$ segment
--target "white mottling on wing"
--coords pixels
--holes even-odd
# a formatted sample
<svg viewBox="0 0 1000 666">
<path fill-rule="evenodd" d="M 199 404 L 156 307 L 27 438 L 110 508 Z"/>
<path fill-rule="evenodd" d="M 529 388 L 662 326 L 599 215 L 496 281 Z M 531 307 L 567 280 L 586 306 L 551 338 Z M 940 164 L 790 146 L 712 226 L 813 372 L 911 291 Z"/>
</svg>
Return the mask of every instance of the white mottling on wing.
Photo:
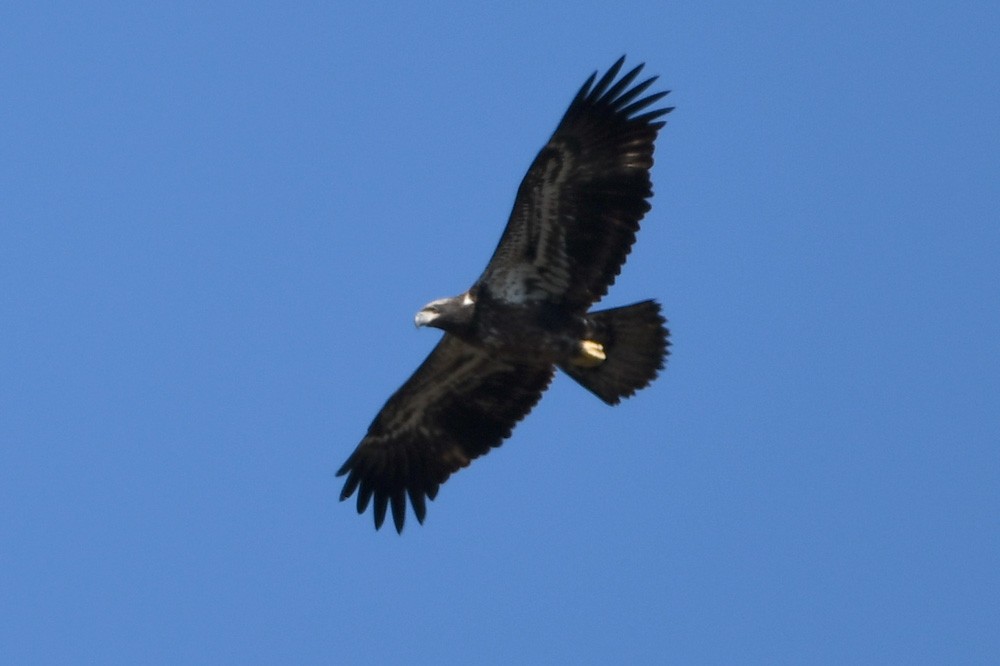
<svg viewBox="0 0 1000 666">
<path fill-rule="evenodd" d="M 570 262 L 566 247 L 566 229 L 575 221 L 570 211 L 564 210 L 565 183 L 574 176 L 577 156 L 572 148 L 557 141 L 549 144 L 543 152 L 543 161 L 535 164 L 525 181 L 531 186 L 530 192 L 521 192 L 512 219 L 512 224 L 488 270 L 487 276 L 490 292 L 496 299 L 513 304 L 559 300 L 570 289 L 571 275 Z"/>
</svg>

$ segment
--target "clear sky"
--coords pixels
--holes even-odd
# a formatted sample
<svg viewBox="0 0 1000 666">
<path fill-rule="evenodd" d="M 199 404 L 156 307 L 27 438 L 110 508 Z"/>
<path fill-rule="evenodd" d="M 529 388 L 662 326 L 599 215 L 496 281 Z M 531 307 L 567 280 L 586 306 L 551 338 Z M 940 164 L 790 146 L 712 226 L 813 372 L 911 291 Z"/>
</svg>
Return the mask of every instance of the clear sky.
<svg viewBox="0 0 1000 666">
<path fill-rule="evenodd" d="M 990 2 L 537 3 L 520 7 L 466 3 L 270 3 L 15 3 L 0 11 L 0 646 L 6 663 L 596 663 L 1000 663 L 1000 37 L 1000 3 Z M 660 78 L 676 108 L 657 143 L 654 207 L 607 306 L 657 297 L 671 320 L 673 355 L 658 383 L 614 409 L 560 377 L 510 441 L 445 483 L 423 527 L 411 519 L 401 537 L 340 503 L 337 471 L 383 403 L 434 346 L 439 332 L 413 329 L 413 315 L 426 301 L 464 291 L 479 274 L 500 235 L 519 180 L 584 79 L 624 54 Z"/>
</svg>

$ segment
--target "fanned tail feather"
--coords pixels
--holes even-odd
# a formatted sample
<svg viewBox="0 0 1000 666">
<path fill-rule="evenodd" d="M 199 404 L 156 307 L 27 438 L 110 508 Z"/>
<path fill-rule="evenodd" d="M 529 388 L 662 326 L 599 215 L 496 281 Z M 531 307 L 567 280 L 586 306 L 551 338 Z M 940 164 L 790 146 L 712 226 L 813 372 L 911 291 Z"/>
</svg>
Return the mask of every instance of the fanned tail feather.
<svg viewBox="0 0 1000 666">
<path fill-rule="evenodd" d="M 663 367 L 669 344 L 669 333 L 657 302 L 649 300 L 622 307 L 589 313 L 590 330 L 586 339 L 601 345 L 605 358 L 597 364 L 568 362 L 558 366 L 567 374 L 606 403 L 614 405 L 649 384 Z"/>
</svg>

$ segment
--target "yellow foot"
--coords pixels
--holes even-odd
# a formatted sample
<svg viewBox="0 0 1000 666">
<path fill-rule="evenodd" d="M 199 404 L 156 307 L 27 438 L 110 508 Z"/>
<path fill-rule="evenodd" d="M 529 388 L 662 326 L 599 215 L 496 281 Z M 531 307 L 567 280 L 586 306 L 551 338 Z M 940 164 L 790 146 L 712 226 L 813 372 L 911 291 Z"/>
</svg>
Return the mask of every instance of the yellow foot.
<svg viewBox="0 0 1000 666">
<path fill-rule="evenodd" d="M 584 340 L 580 342 L 578 353 L 572 360 L 572 364 L 584 367 L 595 367 L 606 360 L 606 354 L 602 344 L 591 340 Z"/>
</svg>

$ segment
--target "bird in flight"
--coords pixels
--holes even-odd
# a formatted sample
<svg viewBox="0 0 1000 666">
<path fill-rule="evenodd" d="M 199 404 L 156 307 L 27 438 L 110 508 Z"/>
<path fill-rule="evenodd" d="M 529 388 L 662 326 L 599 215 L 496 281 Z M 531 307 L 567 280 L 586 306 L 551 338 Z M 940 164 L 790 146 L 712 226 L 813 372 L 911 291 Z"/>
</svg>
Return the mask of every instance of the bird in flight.
<svg viewBox="0 0 1000 666">
<path fill-rule="evenodd" d="M 411 377 L 386 402 L 358 446 L 336 474 L 347 477 L 340 498 L 344 501 L 356 492 L 359 515 L 374 501 L 374 523 L 380 529 L 389 507 L 398 533 L 405 524 L 407 497 L 420 524 L 425 520 L 427 499 L 433 500 L 449 476 L 509 438 L 515 425 L 529 413 L 551 381 L 557 367 L 610 406 L 649 384 L 664 365 L 669 334 L 658 304 L 653 299 L 611 309 L 589 311 L 614 282 L 634 242 L 640 221 L 650 207 L 654 142 L 671 107 L 652 108 L 668 91 L 645 94 L 657 77 L 635 82 L 644 65 L 636 66 L 620 77 L 624 56 L 598 79 L 595 71 L 580 88 L 550 139 L 534 160 L 519 187 L 507 226 L 483 274 L 463 294 L 430 302 L 416 313 L 415 324 L 443 329 L 443 338 Z"/>
</svg>

